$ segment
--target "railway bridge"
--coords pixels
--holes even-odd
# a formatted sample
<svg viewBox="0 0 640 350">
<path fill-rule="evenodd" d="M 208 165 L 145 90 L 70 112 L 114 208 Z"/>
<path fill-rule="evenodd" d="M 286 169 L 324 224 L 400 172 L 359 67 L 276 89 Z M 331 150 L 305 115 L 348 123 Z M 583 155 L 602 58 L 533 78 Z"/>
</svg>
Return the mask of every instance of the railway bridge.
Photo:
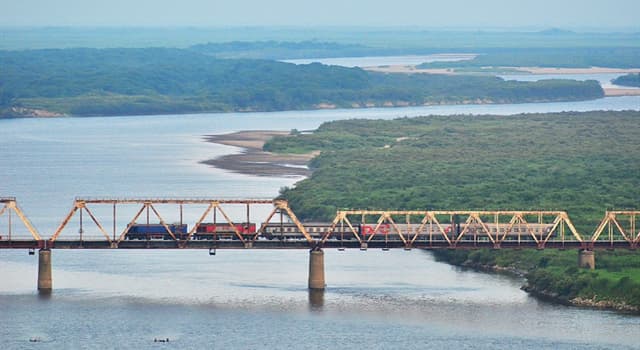
<svg viewBox="0 0 640 350">
<path fill-rule="evenodd" d="M 383 249 L 477 249 L 481 248 L 502 249 L 579 249 L 578 263 L 580 267 L 595 269 L 594 250 L 623 248 L 637 251 L 640 241 L 640 233 L 635 223 L 640 211 L 606 211 L 603 219 L 590 236 L 580 235 L 565 211 L 399 210 L 338 210 L 334 219 L 326 223 L 300 221 L 286 201 L 278 199 L 157 198 L 76 198 L 70 210 L 50 235 L 41 235 L 18 204 L 15 197 L 0 197 L 0 249 L 26 249 L 32 254 L 39 253 L 38 290 L 47 292 L 52 289 L 52 272 L 51 251 L 55 249 L 207 249 L 212 256 L 219 249 L 306 249 L 310 250 L 308 287 L 312 290 L 325 288 L 324 249 Z"/>
</svg>

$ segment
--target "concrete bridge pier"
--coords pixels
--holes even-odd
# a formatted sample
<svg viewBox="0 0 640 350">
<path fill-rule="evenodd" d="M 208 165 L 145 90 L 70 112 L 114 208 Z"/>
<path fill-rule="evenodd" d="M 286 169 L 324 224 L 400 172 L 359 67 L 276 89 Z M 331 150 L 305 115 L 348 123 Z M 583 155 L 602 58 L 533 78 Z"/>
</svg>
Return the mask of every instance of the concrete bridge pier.
<svg viewBox="0 0 640 350">
<path fill-rule="evenodd" d="M 51 253 L 51 249 L 40 249 L 38 263 L 39 261 L 38 278 L 38 290 L 41 292 L 51 292 L 52 288 L 52 276 Z"/>
<path fill-rule="evenodd" d="M 315 248 L 310 251 L 309 270 L 308 288 L 311 290 L 324 290 L 325 288 L 324 258 L 324 253 L 320 248 Z"/>
<path fill-rule="evenodd" d="M 579 249 L 578 262 L 578 266 L 581 268 L 595 269 L 595 257 L 594 252 L 593 250 L 581 249 L 580 251 Z"/>
</svg>

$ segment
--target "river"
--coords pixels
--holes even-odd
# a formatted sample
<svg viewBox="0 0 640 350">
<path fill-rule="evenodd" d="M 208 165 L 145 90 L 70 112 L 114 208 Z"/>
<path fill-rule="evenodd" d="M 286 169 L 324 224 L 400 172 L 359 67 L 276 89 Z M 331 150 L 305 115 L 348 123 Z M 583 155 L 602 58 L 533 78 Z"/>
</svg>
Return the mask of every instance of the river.
<svg viewBox="0 0 640 350">
<path fill-rule="evenodd" d="M 37 258 L 24 251 L 0 250 L 0 341 L 3 349 L 44 348 L 174 348 L 178 349 L 225 348 L 231 349 L 286 348 L 402 349 L 449 348 L 525 349 L 532 348 L 567 349 L 636 348 L 640 317 L 602 311 L 573 308 L 538 301 L 520 290 L 521 279 L 462 270 L 436 261 L 424 251 L 325 251 L 327 289 L 321 300 L 307 292 L 308 251 L 220 251 L 213 257 L 202 251 L 53 251 L 54 293 L 49 297 L 40 297 L 36 292 Z M 640 109 L 640 96 L 608 98 L 582 102 L 537 104 L 440 106 L 402 108 L 156 116 L 0 120 L 0 196 L 14 196 L 42 235 L 49 236 L 70 208 L 75 196 L 234 197 L 275 197 L 280 187 L 293 185 L 299 178 L 270 178 L 233 174 L 201 164 L 201 160 L 240 151 L 236 148 L 203 142 L 202 136 L 244 130 L 310 130 L 326 121 L 350 118 L 392 118 L 436 114 L 513 114 L 533 112 Z M 170 343 L 155 343 L 153 339 L 168 339 Z M 6 221 L 0 221 L 0 231 L 5 230 Z M 39 339 L 42 343 L 30 343 L 28 339 Z"/>
</svg>

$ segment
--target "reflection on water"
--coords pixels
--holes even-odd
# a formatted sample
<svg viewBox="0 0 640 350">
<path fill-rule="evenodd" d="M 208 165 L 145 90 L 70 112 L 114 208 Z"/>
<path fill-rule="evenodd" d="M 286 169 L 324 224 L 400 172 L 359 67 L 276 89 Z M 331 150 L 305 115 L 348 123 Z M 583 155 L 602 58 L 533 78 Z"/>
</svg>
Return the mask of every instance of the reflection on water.
<svg viewBox="0 0 640 350">
<path fill-rule="evenodd" d="M 397 341 L 409 348 L 437 348 L 428 340 L 436 338 L 435 344 L 454 344 L 465 347 L 496 348 L 527 348 L 533 346 L 568 348 L 588 346 L 597 348 L 615 344 L 634 346 L 635 340 L 625 337 L 629 330 L 640 326 L 640 318 L 606 312 L 576 309 L 537 301 L 520 290 L 521 280 L 503 276 L 464 271 L 435 261 L 428 252 L 395 250 L 385 252 L 371 249 L 365 252 L 357 250 L 325 251 L 327 289 L 323 291 L 307 291 L 308 254 L 307 250 L 295 251 L 225 250 L 212 257 L 204 251 L 57 251 L 53 268 L 54 291 L 49 298 L 39 298 L 35 289 L 37 259 L 21 252 L 1 252 L 0 279 L 17 282 L 0 285 L 0 325 L 0 338 L 18 340 L 36 336 L 54 348 L 70 344 L 80 345 L 88 339 L 103 347 L 113 341 L 145 347 L 155 338 L 170 338 L 177 348 L 207 346 L 212 341 L 233 348 L 272 347 L 309 345 L 309 339 L 325 340 L 325 347 L 360 348 L 359 337 L 374 348 L 395 347 Z M 59 316 L 64 315 L 65 334 L 55 331 Z M 249 334 L 260 337 L 262 343 L 246 338 Z"/>
<path fill-rule="evenodd" d="M 324 290 L 314 289 L 309 289 L 308 293 L 309 295 L 309 302 L 310 310 L 313 311 L 321 311 L 323 306 L 324 306 L 324 296 L 325 292 Z"/>
</svg>

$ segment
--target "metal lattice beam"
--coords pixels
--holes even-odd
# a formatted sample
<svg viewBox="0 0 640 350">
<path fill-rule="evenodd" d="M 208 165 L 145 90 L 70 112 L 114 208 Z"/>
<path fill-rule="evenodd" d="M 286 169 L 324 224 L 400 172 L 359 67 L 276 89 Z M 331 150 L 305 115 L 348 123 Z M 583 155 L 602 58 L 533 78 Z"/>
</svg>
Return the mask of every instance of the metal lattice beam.
<svg viewBox="0 0 640 350">
<path fill-rule="evenodd" d="M 9 217 L 9 229 L 11 232 L 13 224 L 11 218 L 11 214 L 12 212 L 16 214 L 25 227 L 30 233 L 34 240 L 39 241 L 41 240 L 40 234 L 38 232 L 18 205 L 15 197 L 0 197 L 0 203 L 4 204 L 0 210 L 0 217 L 6 213 Z"/>
</svg>

